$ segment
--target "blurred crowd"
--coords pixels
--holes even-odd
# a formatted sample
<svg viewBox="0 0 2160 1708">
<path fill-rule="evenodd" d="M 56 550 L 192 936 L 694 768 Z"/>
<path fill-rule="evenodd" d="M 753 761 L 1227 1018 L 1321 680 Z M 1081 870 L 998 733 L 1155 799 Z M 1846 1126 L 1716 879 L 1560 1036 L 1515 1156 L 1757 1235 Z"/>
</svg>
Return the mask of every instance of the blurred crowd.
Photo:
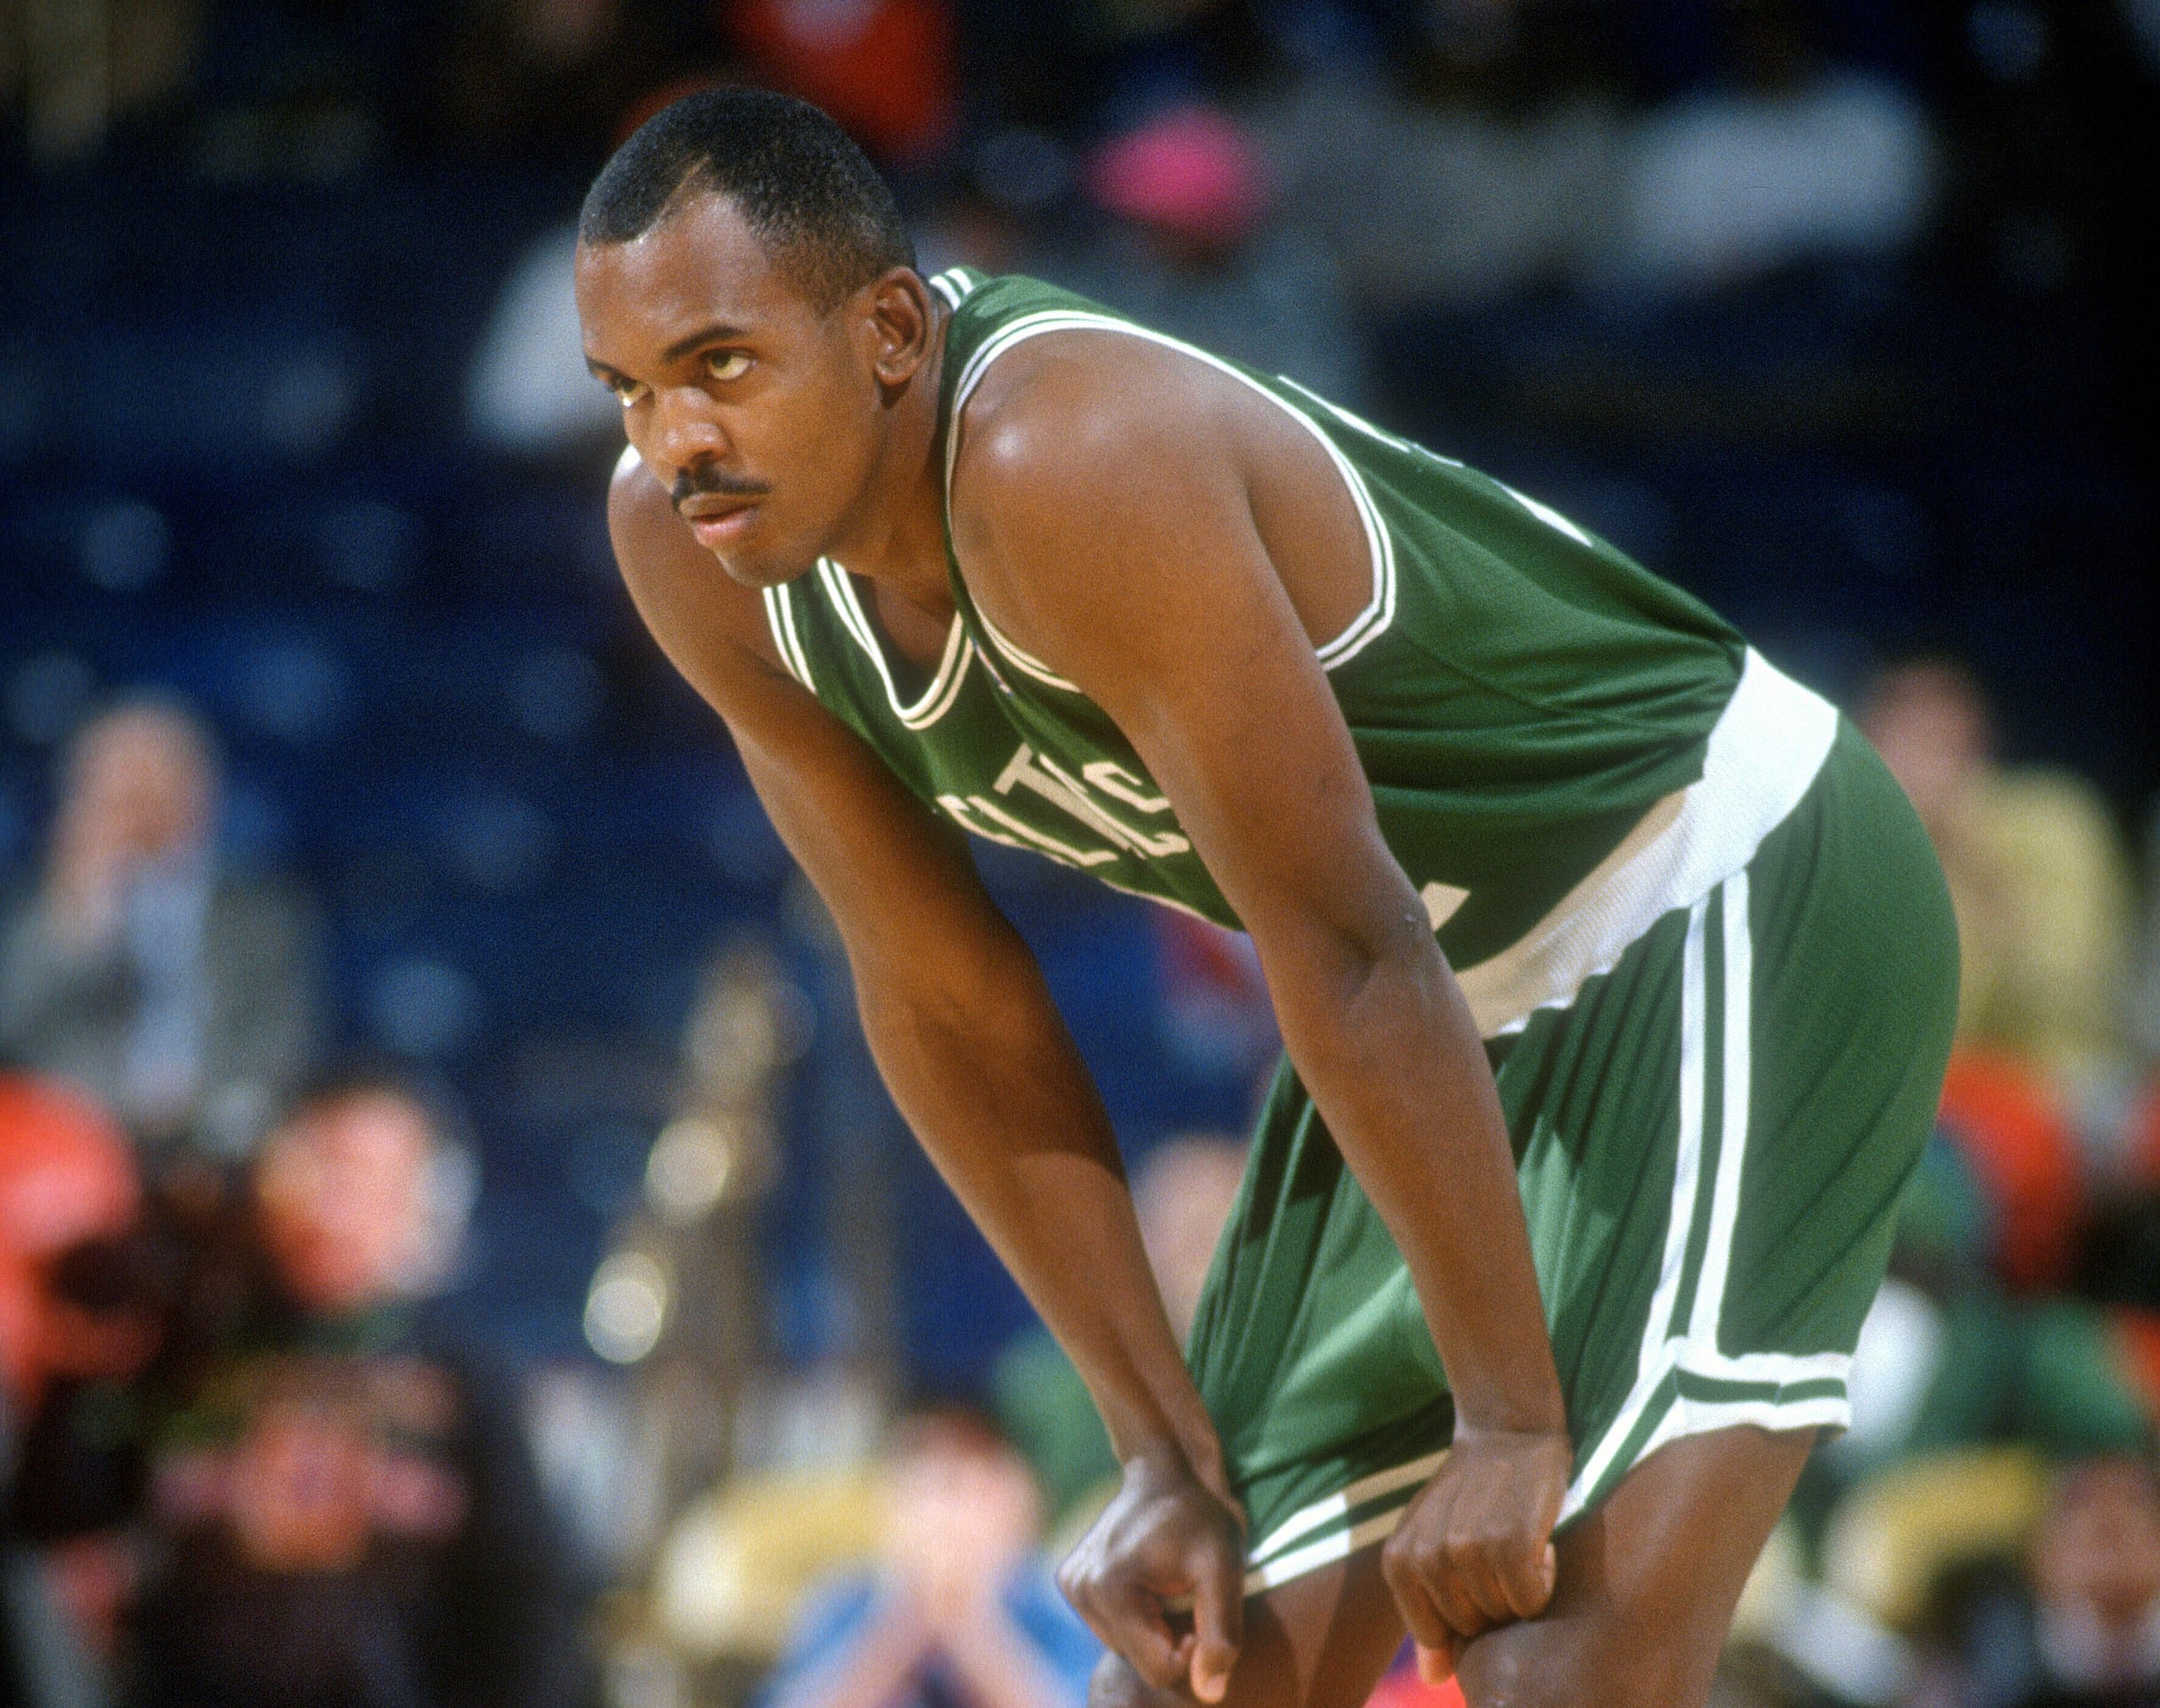
<svg viewBox="0 0 2160 1708">
<path fill-rule="evenodd" d="M 138 698 L 89 719 L 68 747 L 44 856 L 8 906 L 0 954 L 0 1464 L 5 1473 L 0 1698 L 11 1704 L 565 1704 L 588 1699 L 569 1560 L 540 1496 L 514 1386 L 428 1320 L 427 1300 L 452 1277 L 474 1185 L 471 1149 L 447 1096 L 401 1069 L 324 1063 L 316 1020 L 324 1007 L 310 911 L 298 888 L 240 878 L 220 868 L 216 756 L 204 727 L 176 703 Z"/>
<path fill-rule="evenodd" d="M 14 0 L 0 23 L 0 87 L 21 156 L 52 167 L 115 153 L 220 178 L 336 182 L 414 160 L 590 168 L 641 118 L 688 87 L 733 77 L 783 87 L 827 107 L 896 179 L 932 257 L 1002 270 L 1020 261 L 1354 399 L 1364 382 L 1344 314 L 1404 304 L 1468 305 L 1556 284 L 1636 295 L 1699 291 L 1825 257 L 1892 254 L 1927 238 L 1969 267 L 2042 291 L 2081 281 L 2121 292 L 2146 217 L 2135 212 L 2160 31 L 2149 4 L 1996 0 L 1934 8 L 1811 0 Z"/>
<path fill-rule="evenodd" d="M 607 1702 L 628 1708 L 1079 1708 L 1098 1651 L 1048 1577 L 1116 1471 L 1076 1373 L 1044 1334 L 964 1307 L 1003 1283 L 942 1260 L 969 1235 L 904 1174 L 812 900 L 789 889 L 718 953 L 652 1020 L 661 1061 L 565 1055 L 552 1084 L 658 1079 L 650 1124 L 612 1135 L 606 1253 L 585 1296 L 582 1341 L 613 1368 L 505 1363 L 460 1303 L 480 1175 L 508 1171 L 501 1112 L 459 1081 L 450 976 L 343 989 L 336 923 L 389 891 L 408 849 L 364 847 L 344 866 L 236 834 L 232 719 L 165 692 L 154 623 L 102 699 L 42 652 L 6 677 L 8 730 L 48 770 L 20 826 L 0 804 L 0 1707 L 468 1708 Z M 1610 322 L 1812 279 L 1847 304 L 1907 275 L 2060 309 L 2100 378 L 2066 367 L 2080 427 L 2150 455 L 2155 347 L 2140 256 L 2153 233 L 2160 12 L 2150 1 L 1968 0 L 1944 7 L 1781 0 L 8 0 L 0 6 L 0 212 L 84 184 L 293 187 L 359 199 L 408 173 L 574 188 L 637 120 L 700 83 L 755 79 L 824 104 L 895 178 L 927 265 L 1031 270 L 1411 429 L 1433 420 L 1422 373 L 1508 361 L 1453 341 L 1481 311 L 1556 302 Z M 1820 1451 L 1742 1605 L 1721 1708 L 2155 1708 L 2160 1695 L 2160 831 L 2132 834 L 2160 769 L 2134 710 L 2093 719 L 2077 655 L 2020 660 L 2014 603 L 1963 628 L 1892 608 L 1931 598 L 1908 509 L 1851 484 L 1852 559 L 1812 567 L 1874 601 L 1875 645 L 1812 655 L 1918 805 L 1952 882 L 1964 965 L 1960 1035 L 1938 1127 L 1855 1367 L 1853 1429 Z M 508 482 L 503 515 L 566 478 L 589 510 L 620 426 L 579 359 L 562 195 L 531 211 L 470 345 L 411 382 Z M 1146 938 L 1148 1071 L 1250 1090 L 1276 1048 L 1263 985 L 1243 939 L 1172 918 Z M 1891 407 L 1865 369 L 1798 388 L 1731 351 L 1726 388 L 1573 375 L 1575 426 L 1644 414 L 1724 451 L 1718 434 L 1888 435 Z M 1144 1235 L 1182 1333 L 1236 1185 L 1238 1145 L 1183 1116 L 1129 1131 Z M 600 706 L 653 707 L 620 657 L 562 646 L 516 677 L 520 718 L 551 772 Z M 2076 467 L 2053 510 L 1991 509 L 1940 550 L 1972 557 L 2136 531 Z M 0 472 L 53 485 L 87 454 L 30 425 L 36 351 L 0 326 Z M 98 509 L 80 563 L 97 596 L 151 586 L 173 547 L 154 507 Z M 411 516 L 385 502 L 336 511 L 338 597 L 399 593 Z M 336 464 L 334 387 L 274 395 L 273 484 Z M 472 872 L 511 892 L 547 838 L 500 802 L 470 818 Z M 957 1382 L 899 1317 L 920 1293 L 994 1347 Z M 1732 507 L 1727 593 L 1781 611 L 1745 579 L 1771 510 Z M 1658 511 L 1620 493 L 1601 522 L 1660 569 Z M 497 1233 L 492 1273 L 540 1289 L 532 1219 Z M 634 850 L 604 827 L 603 885 L 640 883 Z M 1398 1670 L 1375 1704 L 1459 1702 Z M 162 394 L 120 425 L 148 444 L 170 411 Z M 28 260 L 0 303 L 92 314 L 41 301 Z M 2109 774 L 2026 762 L 2064 746 Z M 1972 648 L 1916 655 L 1909 641 L 1947 632 Z"/>
</svg>

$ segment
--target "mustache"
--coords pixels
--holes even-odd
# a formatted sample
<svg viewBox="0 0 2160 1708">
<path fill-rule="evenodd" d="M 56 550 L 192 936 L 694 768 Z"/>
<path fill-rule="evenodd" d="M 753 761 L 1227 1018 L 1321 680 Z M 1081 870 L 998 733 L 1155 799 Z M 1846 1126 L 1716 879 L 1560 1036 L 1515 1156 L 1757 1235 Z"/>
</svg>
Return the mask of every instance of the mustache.
<svg viewBox="0 0 2160 1708">
<path fill-rule="evenodd" d="M 772 489 L 770 484 L 732 475 L 709 465 L 680 470 L 670 487 L 670 502 L 677 508 L 692 496 L 707 495 L 753 498 L 768 495 Z"/>
</svg>

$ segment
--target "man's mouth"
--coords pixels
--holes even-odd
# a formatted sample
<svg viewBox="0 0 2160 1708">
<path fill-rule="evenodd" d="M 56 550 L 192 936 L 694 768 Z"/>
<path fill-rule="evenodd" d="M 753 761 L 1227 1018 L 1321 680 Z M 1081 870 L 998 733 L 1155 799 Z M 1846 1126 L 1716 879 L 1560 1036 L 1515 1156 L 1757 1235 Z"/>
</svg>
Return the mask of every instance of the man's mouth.
<svg viewBox="0 0 2160 1708">
<path fill-rule="evenodd" d="M 676 507 L 700 543 L 709 549 L 739 538 L 750 525 L 760 499 L 747 496 L 693 493 Z"/>
</svg>

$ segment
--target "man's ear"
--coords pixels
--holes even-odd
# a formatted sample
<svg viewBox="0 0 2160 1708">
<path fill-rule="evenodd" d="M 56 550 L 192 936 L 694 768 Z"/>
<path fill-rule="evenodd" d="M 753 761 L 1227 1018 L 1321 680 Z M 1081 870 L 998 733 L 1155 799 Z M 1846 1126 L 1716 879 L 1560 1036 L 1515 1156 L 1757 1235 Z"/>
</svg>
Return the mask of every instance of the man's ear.
<svg viewBox="0 0 2160 1708">
<path fill-rule="evenodd" d="M 873 342 L 873 369 L 881 385 L 890 389 L 904 387 L 918 373 L 931 353 L 936 322 L 928 286 L 912 267 L 893 267 L 865 288 L 869 293 L 868 324 Z"/>
</svg>

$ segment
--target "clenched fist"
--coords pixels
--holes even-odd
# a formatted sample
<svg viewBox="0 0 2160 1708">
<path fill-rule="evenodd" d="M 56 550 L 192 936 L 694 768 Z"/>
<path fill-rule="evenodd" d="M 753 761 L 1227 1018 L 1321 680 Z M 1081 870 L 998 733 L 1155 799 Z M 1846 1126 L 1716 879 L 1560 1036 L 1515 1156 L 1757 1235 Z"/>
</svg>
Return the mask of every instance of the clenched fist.
<svg viewBox="0 0 2160 1708">
<path fill-rule="evenodd" d="M 1463 1644 L 1490 1629 L 1542 1612 L 1555 1588 L 1556 1556 L 1550 1536 L 1564 1498 L 1573 1453 L 1564 1433 L 1459 1429 L 1441 1469 L 1413 1500 L 1381 1556 L 1384 1575 L 1419 1649 L 1420 1671 L 1431 1683 L 1451 1675 Z"/>
<path fill-rule="evenodd" d="M 1243 1639 L 1244 1523 L 1227 1489 L 1211 1489 L 1174 1452 L 1139 1455 L 1127 1463 L 1121 1489 L 1059 1572 L 1060 1587 L 1107 1646 L 1123 1656 L 1150 1686 L 1167 1690 L 1184 1685 L 1204 1704 L 1221 1701 Z"/>
</svg>

